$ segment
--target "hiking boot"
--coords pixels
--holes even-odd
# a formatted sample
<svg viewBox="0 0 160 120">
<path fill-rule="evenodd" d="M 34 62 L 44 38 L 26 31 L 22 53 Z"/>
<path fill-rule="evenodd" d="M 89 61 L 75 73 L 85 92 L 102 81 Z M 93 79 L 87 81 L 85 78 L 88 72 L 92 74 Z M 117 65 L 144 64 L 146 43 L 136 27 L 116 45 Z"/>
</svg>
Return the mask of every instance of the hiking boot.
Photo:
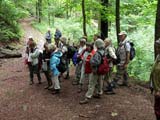
<svg viewBox="0 0 160 120">
<path fill-rule="evenodd" d="M 121 83 L 123 84 L 117 84 L 120 86 L 128 87 L 130 86 L 126 83 Z"/>
<path fill-rule="evenodd" d="M 41 80 L 40 82 L 39 80 L 38 84 L 42 84 Z"/>
<path fill-rule="evenodd" d="M 80 101 L 79 104 L 83 105 L 81 104 L 86 104 L 90 101 L 88 100 L 90 99 L 86 98 L 85 99 Z"/>
<path fill-rule="evenodd" d="M 47 89 L 50 90 L 54 90 L 54 88 L 55 87 L 51 86 Z"/>
<path fill-rule="evenodd" d="M 67 74 L 64 78 L 65 79 L 69 79 L 71 77 Z"/>
<path fill-rule="evenodd" d="M 35 83 L 32 81 L 30 81 L 29 85 L 33 85 Z"/>
<path fill-rule="evenodd" d="M 60 89 L 54 89 L 54 91 L 52 93 L 53 95 L 58 94 L 60 93 Z"/>
<path fill-rule="evenodd" d="M 101 97 L 101 95 L 100 94 L 97 94 L 93 95 L 93 99 L 94 98 L 100 99 Z"/>
<path fill-rule="evenodd" d="M 82 86 L 84 85 L 80 84 L 79 86 L 78 93 L 81 93 L 82 91 Z"/>
<path fill-rule="evenodd" d="M 116 93 L 112 90 L 106 90 L 105 92 L 104 90 L 105 94 L 110 95 L 112 95 Z"/>
<path fill-rule="evenodd" d="M 43 88 L 46 89 L 47 89 L 51 86 L 47 86 L 45 87 Z"/>
<path fill-rule="evenodd" d="M 73 80 L 72 85 L 78 85 L 80 84 L 76 81 L 74 81 Z"/>
</svg>

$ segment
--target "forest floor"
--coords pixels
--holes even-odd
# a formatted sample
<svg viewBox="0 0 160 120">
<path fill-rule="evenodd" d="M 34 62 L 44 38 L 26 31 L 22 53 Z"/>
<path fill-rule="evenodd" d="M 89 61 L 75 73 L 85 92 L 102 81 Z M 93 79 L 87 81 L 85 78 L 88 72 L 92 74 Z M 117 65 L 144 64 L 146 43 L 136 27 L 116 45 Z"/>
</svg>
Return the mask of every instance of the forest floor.
<svg viewBox="0 0 160 120">
<path fill-rule="evenodd" d="M 136 84 L 130 83 L 132 85 L 129 87 L 121 87 L 116 89 L 116 95 L 103 95 L 101 99 L 91 99 L 90 104 L 80 105 L 79 101 L 83 99 L 87 89 L 87 85 L 84 86 L 85 90 L 81 93 L 77 93 L 78 89 L 78 86 L 73 86 L 72 81 L 74 77 L 74 69 L 72 66 L 71 72 L 71 76 L 69 80 L 63 80 L 62 78 L 61 87 L 62 87 L 61 94 L 57 95 L 52 95 L 50 91 L 43 89 L 47 84 L 46 80 L 43 74 L 41 75 L 43 83 L 40 86 L 39 84 L 29 85 L 29 75 L 27 67 L 24 63 L 24 58 L 14 58 L 10 59 L 1 59 L 0 62 L 0 120 L 155 120 L 154 112 L 153 107 L 153 97 L 146 88 L 144 88 Z M 43 44 L 44 35 L 42 34 L 31 26 L 30 21 L 33 19 L 21 20 L 21 24 L 24 30 L 25 34 L 22 40 L 24 41 L 23 44 L 22 53 L 24 53 L 25 44 L 28 36 L 32 35 L 36 39 L 41 41 L 39 47 L 42 48 Z M 37 82 L 37 78 L 35 78 L 34 82 Z"/>
</svg>

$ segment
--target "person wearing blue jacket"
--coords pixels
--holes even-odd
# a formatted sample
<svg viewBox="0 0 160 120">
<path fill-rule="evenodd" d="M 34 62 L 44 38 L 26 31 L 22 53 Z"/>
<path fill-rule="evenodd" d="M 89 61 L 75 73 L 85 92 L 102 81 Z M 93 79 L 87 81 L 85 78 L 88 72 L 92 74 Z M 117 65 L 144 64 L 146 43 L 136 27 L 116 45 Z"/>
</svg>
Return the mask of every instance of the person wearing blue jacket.
<svg viewBox="0 0 160 120">
<path fill-rule="evenodd" d="M 60 93 L 60 85 L 59 78 L 58 77 L 60 73 L 58 69 L 57 68 L 57 67 L 60 62 L 60 57 L 62 56 L 62 52 L 58 51 L 55 45 L 53 44 L 49 44 L 49 46 L 48 47 L 51 53 L 50 64 L 51 73 L 52 77 L 52 81 L 53 85 L 49 88 L 54 88 L 54 90 L 52 94 L 56 94 Z"/>
</svg>

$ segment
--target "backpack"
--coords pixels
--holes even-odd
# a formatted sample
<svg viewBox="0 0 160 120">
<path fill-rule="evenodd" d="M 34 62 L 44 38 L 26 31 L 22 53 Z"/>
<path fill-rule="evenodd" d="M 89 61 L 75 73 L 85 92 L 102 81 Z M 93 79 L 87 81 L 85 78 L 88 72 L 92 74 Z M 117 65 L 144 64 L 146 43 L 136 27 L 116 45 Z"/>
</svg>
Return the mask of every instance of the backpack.
<svg viewBox="0 0 160 120">
<path fill-rule="evenodd" d="M 40 50 L 39 52 L 38 61 L 38 70 L 41 70 L 42 69 L 42 65 L 43 61 L 42 63 L 43 58 L 43 54 Z"/>
<path fill-rule="evenodd" d="M 91 64 L 90 65 L 90 60 L 95 53 L 95 51 L 93 49 L 92 51 L 87 57 L 85 61 L 85 73 L 88 74 L 92 73 Z"/>
<path fill-rule="evenodd" d="M 69 46 L 68 44 L 67 49 L 68 49 L 67 56 L 68 59 L 71 59 L 74 55 L 76 51 L 76 48 L 72 46 Z"/>
<path fill-rule="evenodd" d="M 130 60 L 133 60 L 134 56 L 135 58 L 136 52 L 134 47 L 134 43 L 130 41 L 126 41 L 130 44 L 131 49 L 130 47 Z"/>
<path fill-rule="evenodd" d="M 107 57 L 105 55 L 101 55 L 101 54 L 99 51 L 98 53 L 101 57 L 101 63 L 98 68 L 97 73 L 97 74 L 102 75 L 104 75 L 108 73 L 109 71 L 109 65 Z"/>
<path fill-rule="evenodd" d="M 60 73 L 64 73 L 67 69 L 67 64 L 66 60 L 63 55 L 59 58 L 60 60 L 60 62 L 57 66 L 57 68 Z"/>
</svg>

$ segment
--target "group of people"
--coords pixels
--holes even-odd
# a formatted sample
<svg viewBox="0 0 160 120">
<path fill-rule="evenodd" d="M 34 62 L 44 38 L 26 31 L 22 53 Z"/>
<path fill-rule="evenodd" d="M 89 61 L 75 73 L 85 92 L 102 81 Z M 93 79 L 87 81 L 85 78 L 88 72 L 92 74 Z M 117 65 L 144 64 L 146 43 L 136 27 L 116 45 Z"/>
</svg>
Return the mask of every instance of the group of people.
<svg viewBox="0 0 160 120">
<path fill-rule="evenodd" d="M 83 90 L 83 85 L 88 78 L 88 90 L 85 96 L 85 100 L 80 101 L 80 104 L 85 104 L 89 102 L 90 98 L 94 97 L 99 99 L 103 93 L 111 94 L 115 94 L 114 89 L 117 85 L 124 86 L 128 86 L 128 80 L 127 67 L 129 63 L 130 59 L 130 45 L 127 38 L 127 32 L 123 31 L 119 33 L 120 41 L 119 45 L 117 50 L 113 47 L 111 39 L 107 38 L 103 41 L 98 34 L 95 34 L 93 38 L 93 42 L 87 42 L 87 37 L 85 36 L 79 39 L 79 45 L 75 46 L 69 46 L 67 43 L 67 38 L 62 36 L 62 34 L 57 28 L 55 34 L 55 40 L 54 45 L 51 40 L 52 38 L 51 33 L 49 28 L 45 36 L 46 42 L 44 45 L 44 49 L 42 53 L 36 46 L 36 44 L 32 37 L 30 37 L 27 43 L 26 52 L 28 56 L 26 62 L 28 66 L 30 75 L 30 85 L 34 84 L 33 78 L 36 73 L 40 85 L 41 83 L 41 70 L 43 71 L 46 77 L 48 84 L 45 88 L 53 91 L 52 94 L 59 94 L 61 88 L 60 83 L 60 79 L 65 71 L 67 73 L 64 79 L 69 79 L 69 68 L 71 60 L 75 66 L 75 78 L 72 82 L 73 85 L 78 85 L 79 90 L 77 91 L 80 92 Z M 116 63 L 117 68 L 117 72 L 114 79 L 112 76 L 113 67 Z M 75 48 L 74 54 L 68 57 L 69 53 L 73 52 L 69 47 Z M 121 78 L 123 78 L 121 85 L 118 83 Z M 104 73 L 101 71 L 105 71 L 103 69 L 108 70 Z M 104 66 L 107 64 L 109 66 Z"/>
<path fill-rule="evenodd" d="M 93 38 L 93 42 L 87 42 L 87 37 L 85 36 L 79 39 L 79 43 L 76 47 L 75 45 L 71 46 L 67 44 L 67 37 L 62 37 L 62 33 L 56 28 L 54 43 L 50 40 L 53 38 L 49 28 L 45 36 L 46 40 L 46 44 L 45 42 L 44 47 L 43 53 L 38 49 L 34 40 L 32 36 L 30 36 L 27 43 L 26 52 L 27 56 L 26 63 L 28 65 L 29 71 L 30 85 L 34 84 L 33 78 L 36 73 L 40 85 L 41 83 L 41 70 L 43 71 L 46 77 L 48 85 L 44 88 L 52 91 L 52 94 L 59 94 L 61 88 L 60 84 L 60 80 L 64 72 L 67 73 L 64 79 L 69 79 L 70 75 L 69 70 L 71 62 L 75 67 L 75 74 L 74 78 L 75 78 L 72 82 L 73 85 L 78 85 L 78 92 L 82 92 L 85 80 L 88 80 L 88 88 L 86 93 L 84 99 L 79 102 L 81 104 L 85 104 L 89 102 L 93 98 L 100 98 L 103 93 L 110 94 L 115 94 L 114 89 L 118 86 L 128 86 L 128 77 L 127 68 L 129 63 L 131 59 L 131 45 L 128 39 L 126 31 L 119 32 L 119 38 L 120 42 L 116 50 L 112 43 L 111 39 L 107 38 L 103 40 L 101 38 L 98 34 L 95 34 Z M 158 55 L 152 69 L 150 78 L 151 82 L 151 89 L 155 94 L 155 113 L 158 120 L 160 120 L 160 77 L 158 76 L 160 71 L 159 62 L 160 64 L 160 40 L 157 40 L 155 43 L 157 47 Z M 116 67 L 116 73 L 113 79 L 112 75 L 114 64 Z M 104 69 L 108 70 L 103 74 Z M 121 85 L 119 82 L 121 79 Z"/>
</svg>

